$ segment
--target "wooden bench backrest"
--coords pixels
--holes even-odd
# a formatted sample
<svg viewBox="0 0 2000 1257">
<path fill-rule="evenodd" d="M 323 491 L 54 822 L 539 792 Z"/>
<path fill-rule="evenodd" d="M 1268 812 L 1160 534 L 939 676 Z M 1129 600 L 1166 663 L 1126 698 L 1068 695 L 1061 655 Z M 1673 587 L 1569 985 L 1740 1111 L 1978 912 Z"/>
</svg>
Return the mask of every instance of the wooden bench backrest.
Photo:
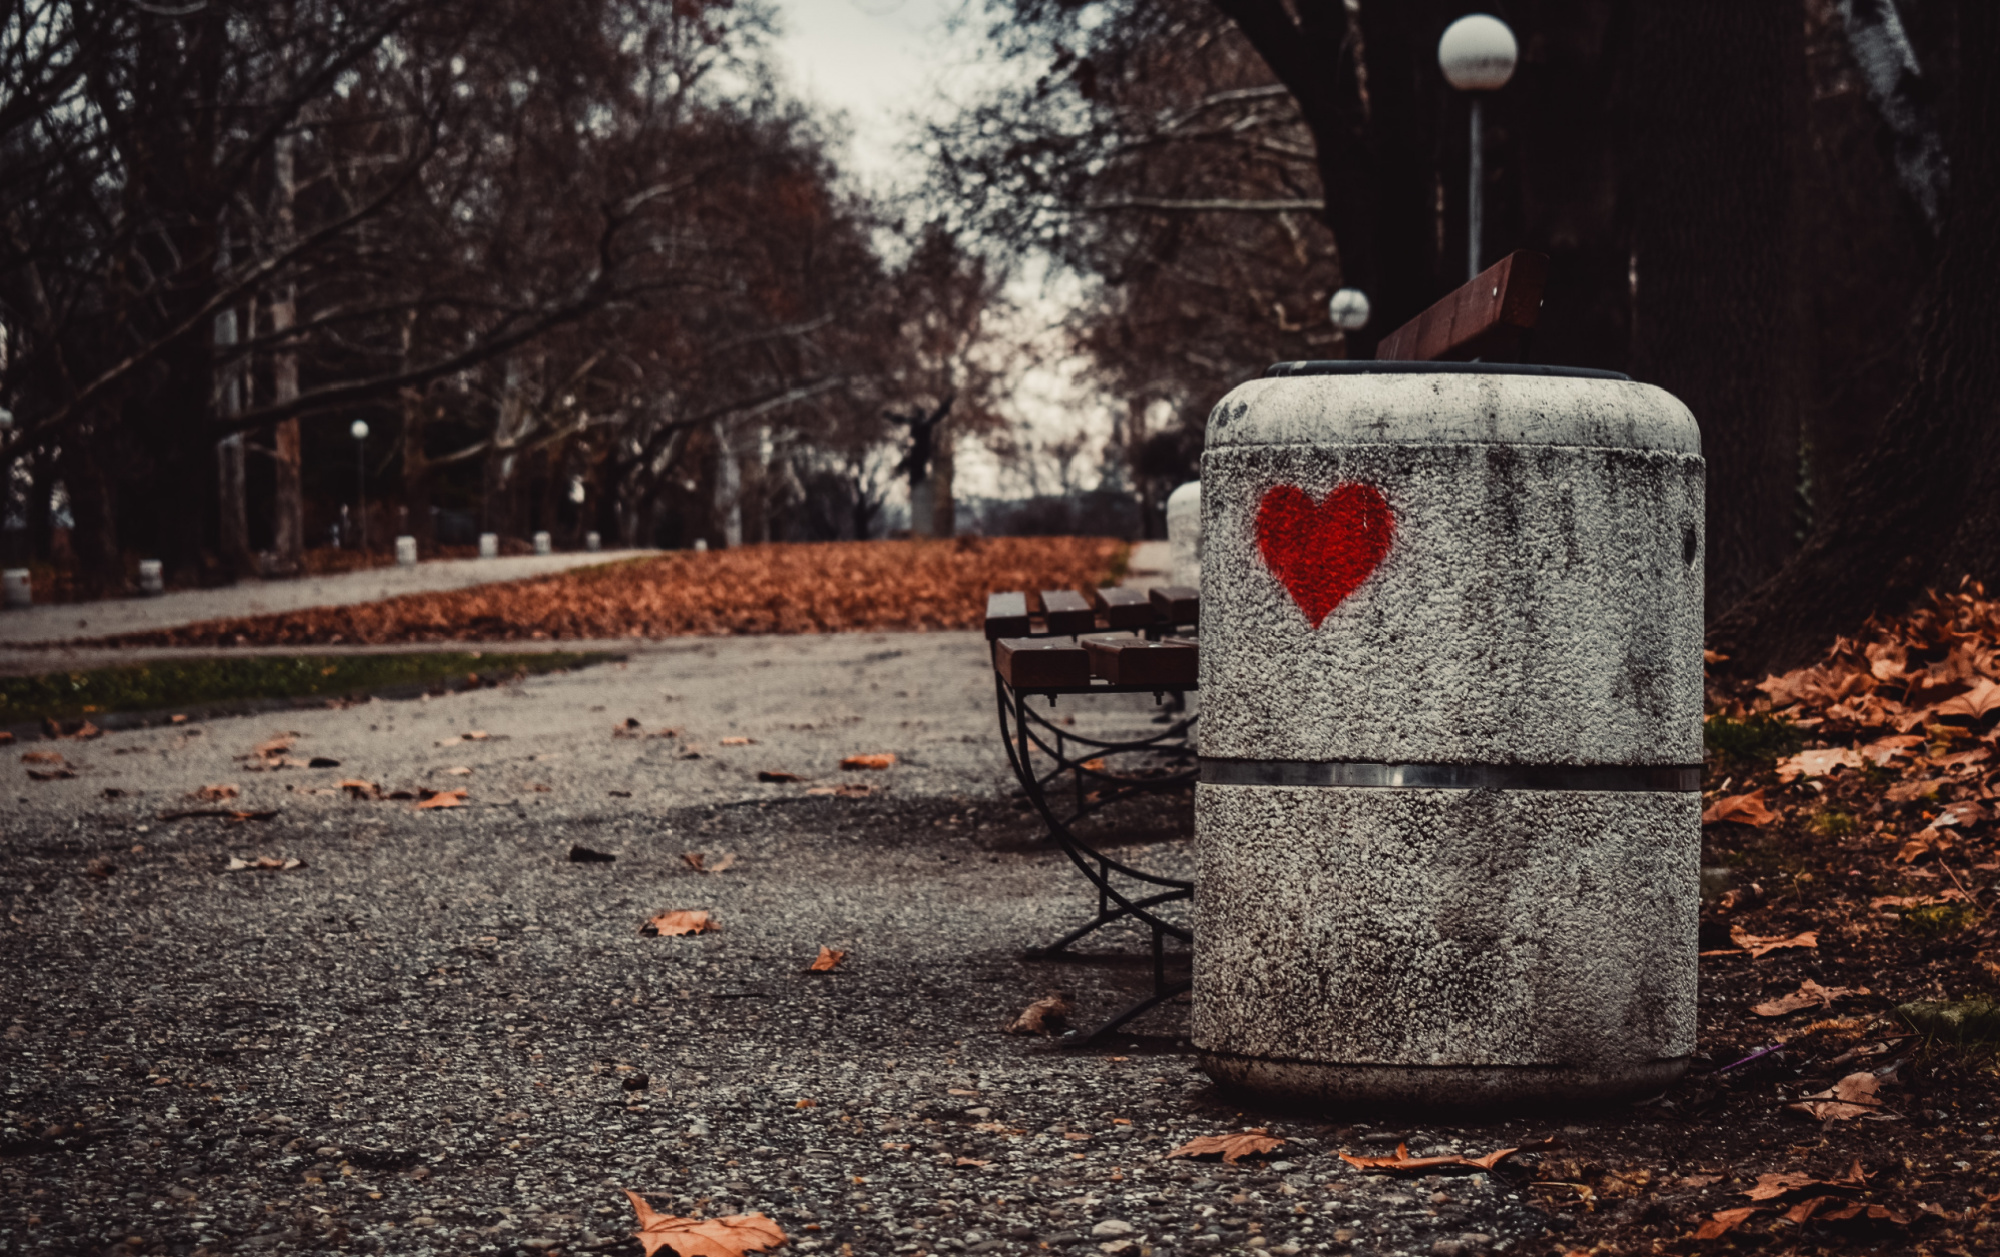
<svg viewBox="0 0 2000 1257">
<path fill-rule="evenodd" d="M 1516 360 L 1526 332 L 1536 324 L 1548 276 L 1548 256 L 1520 249 L 1480 274 L 1380 341 L 1376 353 L 1377 360 L 1427 361 Z"/>
</svg>

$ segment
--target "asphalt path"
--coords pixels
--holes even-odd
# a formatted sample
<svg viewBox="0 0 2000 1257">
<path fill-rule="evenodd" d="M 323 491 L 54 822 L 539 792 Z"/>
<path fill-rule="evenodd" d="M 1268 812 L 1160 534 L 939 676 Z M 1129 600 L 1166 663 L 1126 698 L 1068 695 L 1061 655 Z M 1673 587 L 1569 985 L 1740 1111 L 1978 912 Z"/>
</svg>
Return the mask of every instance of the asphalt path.
<svg viewBox="0 0 2000 1257">
<path fill-rule="evenodd" d="M 1143 993 L 1148 972 L 1138 935 L 1100 937 L 1077 963 L 1023 959 L 1023 951 L 1085 918 L 1090 900 L 1018 796 L 994 733 L 990 672 L 976 634 L 941 633 L 687 640 L 643 646 L 616 663 L 428 700 L 376 701 L 10 746 L 0 785 L 1 1013 L 0 1235 L 18 1252 L 638 1253 L 625 1188 L 676 1214 L 767 1213 L 801 1253 L 868 1254 L 987 1252 L 1467 1254 L 1548 1250 L 1544 1217 L 1522 1204 L 1532 1167 L 1416 1180 L 1356 1172 L 1337 1153 L 1488 1151 L 1556 1132 L 1532 1121 L 1456 1128 L 1402 1117 L 1247 1111 L 1215 1093 L 1186 1047 L 1184 1007 L 1168 1006 L 1100 1046 L 1075 1052 L 1002 1029 L 1033 1000 L 1067 991 L 1085 1024 Z M 1166 869 L 1188 867 L 1186 796 L 1132 823 L 1119 853 Z M 1189 1139 L 1264 1126 L 1284 1144 L 1234 1165 L 1167 1155 Z M 1152 728 L 1151 698 L 1129 695 L 1072 712 L 1084 731 Z M 642 935 L 641 922 L 676 908 L 709 911 L 719 929 L 683 938 Z M 462 806 L 428 809 L 341 781 L 404 793 L 465 789 Z M 893 752 L 887 771 L 842 770 L 842 758 Z M 847 953 L 829 974 L 806 971 L 822 946 Z M 175 813 L 274 812 L 267 820 Z M 616 858 L 572 863 L 576 846 Z"/>
</svg>

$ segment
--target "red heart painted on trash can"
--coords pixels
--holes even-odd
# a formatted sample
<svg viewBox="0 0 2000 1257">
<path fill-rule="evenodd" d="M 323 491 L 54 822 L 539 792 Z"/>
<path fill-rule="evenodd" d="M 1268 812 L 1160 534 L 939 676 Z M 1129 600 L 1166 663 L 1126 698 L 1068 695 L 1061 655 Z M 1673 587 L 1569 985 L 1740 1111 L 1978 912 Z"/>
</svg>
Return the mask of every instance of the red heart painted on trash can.
<svg viewBox="0 0 2000 1257">
<path fill-rule="evenodd" d="M 1336 485 L 1319 504 L 1297 486 L 1281 485 L 1268 490 L 1261 501 L 1257 522 L 1258 545 L 1264 559 L 1315 628 L 1377 568 L 1392 547 L 1395 523 L 1394 514 L 1383 494 L 1370 483 L 1348 482 Z"/>
</svg>

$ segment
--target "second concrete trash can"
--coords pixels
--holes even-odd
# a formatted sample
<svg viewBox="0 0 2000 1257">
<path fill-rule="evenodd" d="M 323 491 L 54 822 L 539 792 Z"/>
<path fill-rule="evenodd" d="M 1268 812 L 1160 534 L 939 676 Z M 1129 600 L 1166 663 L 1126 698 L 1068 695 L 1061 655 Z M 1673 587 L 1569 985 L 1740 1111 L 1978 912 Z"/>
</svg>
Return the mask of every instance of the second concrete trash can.
<svg viewBox="0 0 2000 1257">
<path fill-rule="evenodd" d="M 1602 1099 L 1656 1092 L 1682 1073 L 1694 1045 L 1701 765 L 1703 466 L 1694 418 L 1668 393 L 1607 373 L 1471 364 L 1299 363 L 1237 388 L 1212 413 L 1203 463 L 1202 730 L 1193 1037 L 1205 1069 L 1224 1087 L 1268 1100 L 1457 1107 Z"/>
</svg>

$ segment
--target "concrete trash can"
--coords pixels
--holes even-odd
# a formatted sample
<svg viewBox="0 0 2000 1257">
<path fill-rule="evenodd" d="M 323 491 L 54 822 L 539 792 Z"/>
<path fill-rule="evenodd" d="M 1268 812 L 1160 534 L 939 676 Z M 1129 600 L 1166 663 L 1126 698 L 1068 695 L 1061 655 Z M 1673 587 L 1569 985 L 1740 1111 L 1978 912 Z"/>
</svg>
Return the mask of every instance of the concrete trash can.
<svg viewBox="0 0 2000 1257">
<path fill-rule="evenodd" d="M 145 559 L 138 562 L 138 591 L 140 595 L 150 597 L 164 595 L 163 566 L 161 559 Z"/>
<path fill-rule="evenodd" d="M 1193 1043 L 1219 1085 L 1266 1100 L 1454 1108 L 1631 1097 L 1658 1091 L 1684 1072 L 1694 1041 L 1701 801 L 1703 465 L 1694 417 L 1670 394 L 1610 373 L 1498 364 L 1286 363 L 1227 395 L 1211 416 L 1202 466 L 1204 535 Z"/>
<path fill-rule="evenodd" d="M 1201 553 L 1201 486 L 1199 480 L 1180 485 L 1169 495 L 1166 505 L 1166 522 L 1169 544 L 1171 584 L 1196 589 L 1200 587 Z"/>
<path fill-rule="evenodd" d="M 601 534 L 596 531 L 590 531 L 585 534 L 585 548 L 587 552 L 601 552 L 602 546 Z"/>
<path fill-rule="evenodd" d="M 27 609 L 33 606 L 30 573 L 25 567 L 0 571 L 0 607 L 7 609 Z"/>
<path fill-rule="evenodd" d="M 410 535 L 400 535 L 395 540 L 395 558 L 398 566 L 411 567 L 418 563 L 418 547 L 416 539 Z"/>
<path fill-rule="evenodd" d="M 479 534 L 478 545 L 478 556 L 483 559 L 497 558 L 499 554 L 499 540 L 497 534 L 488 532 Z"/>
<path fill-rule="evenodd" d="M 552 543 L 550 534 L 545 531 L 538 531 L 532 536 L 533 548 L 535 555 L 548 555 L 552 553 Z"/>
</svg>

